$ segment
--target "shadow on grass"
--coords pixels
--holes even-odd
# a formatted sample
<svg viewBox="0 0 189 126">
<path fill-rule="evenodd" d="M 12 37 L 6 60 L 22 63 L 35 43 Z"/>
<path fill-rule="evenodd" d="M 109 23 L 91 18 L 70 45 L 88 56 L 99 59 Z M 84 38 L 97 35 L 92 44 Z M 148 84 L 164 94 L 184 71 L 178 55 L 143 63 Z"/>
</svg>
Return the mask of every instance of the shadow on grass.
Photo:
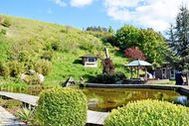
<svg viewBox="0 0 189 126">
<path fill-rule="evenodd" d="M 75 64 L 82 64 L 82 60 L 78 59 L 77 59 L 72 63 Z"/>
</svg>

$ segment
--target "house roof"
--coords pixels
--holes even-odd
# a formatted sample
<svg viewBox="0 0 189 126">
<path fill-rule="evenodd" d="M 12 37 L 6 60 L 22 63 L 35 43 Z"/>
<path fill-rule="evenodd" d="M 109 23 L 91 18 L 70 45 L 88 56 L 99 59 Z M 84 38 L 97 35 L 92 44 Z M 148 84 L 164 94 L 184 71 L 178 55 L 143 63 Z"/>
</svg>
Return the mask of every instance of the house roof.
<svg viewBox="0 0 189 126">
<path fill-rule="evenodd" d="M 81 56 L 81 58 L 97 58 L 97 56 L 91 54 L 88 54 Z"/>
<path fill-rule="evenodd" d="M 135 60 L 133 61 L 126 65 L 126 66 L 131 67 L 145 66 L 152 66 L 152 64 L 142 60 Z"/>
</svg>

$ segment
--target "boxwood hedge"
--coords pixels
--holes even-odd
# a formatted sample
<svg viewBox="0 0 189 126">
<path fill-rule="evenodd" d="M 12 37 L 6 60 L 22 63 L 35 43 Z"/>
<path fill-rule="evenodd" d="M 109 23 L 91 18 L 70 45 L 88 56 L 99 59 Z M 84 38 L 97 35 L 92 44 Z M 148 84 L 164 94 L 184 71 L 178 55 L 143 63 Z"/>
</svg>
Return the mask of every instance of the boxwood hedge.
<svg viewBox="0 0 189 126">
<path fill-rule="evenodd" d="M 86 96 L 80 91 L 76 89 L 66 88 L 54 88 L 52 89 L 51 89 L 44 91 L 40 94 L 40 98 L 38 102 L 38 105 L 36 109 L 36 117 L 39 122 L 41 122 L 41 125 L 48 126 L 84 126 L 86 122 L 87 112 L 87 103 Z"/>
<path fill-rule="evenodd" d="M 127 106 L 113 110 L 110 115 L 109 115 L 105 121 L 105 126 L 189 126 L 189 110 L 187 107 L 174 105 L 174 104 L 166 102 L 153 100 L 143 100 L 145 101 L 140 101 L 132 103 L 129 103 Z"/>
</svg>

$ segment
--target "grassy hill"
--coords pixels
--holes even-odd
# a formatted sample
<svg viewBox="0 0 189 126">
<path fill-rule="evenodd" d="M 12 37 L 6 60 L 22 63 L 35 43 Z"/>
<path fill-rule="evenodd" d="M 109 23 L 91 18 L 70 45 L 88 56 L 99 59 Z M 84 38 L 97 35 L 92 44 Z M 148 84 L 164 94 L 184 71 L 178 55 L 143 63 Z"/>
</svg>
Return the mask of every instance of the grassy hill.
<svg viewBox="0 0 189 126">
<path fill-rule="evenodd" d="M 56 85 L 60 83 L 65 81 L 69 76 L 71 76 L 78 80 L 82 77 L 87 80 L 89 76 L 93 76 L 101 73 L 102 70 L 100 60 L 98 68 L 84 68 L 83 65 L 77 62 L 80 58 L 79 57 L 86 54 L 91 54 L 98 55 L 104 57 L 103 47 L 109 47 L 110 55 L 114 62 L 116 67 L 116 71 L 121 71 L 127 74 L 127 72 L 122 65 L 127 62 L 127 59 L 122 57 L 111 45 L 104 43 L 99 39 L 93 36 L 86 32 L 73 28 L 69 26 L 64 26 L 56 24 L 47 23 L 33 20 L 1 15 L 0 18 L 0 54 L 0 60 L 1 64 L 8 64 L 9 67 L 14 67 L 13 75 L 15 71 L 19 73 L 12 77 L 0 77 L 0 83 L 12 83 L 19 82 L 19 75 L 29 69 L 35 69 L 37 62 L 40 66 L 40 59 L 47 58 L 52 65 L 50 72 L 45 76 L 45 85 Z"/>
</svg>

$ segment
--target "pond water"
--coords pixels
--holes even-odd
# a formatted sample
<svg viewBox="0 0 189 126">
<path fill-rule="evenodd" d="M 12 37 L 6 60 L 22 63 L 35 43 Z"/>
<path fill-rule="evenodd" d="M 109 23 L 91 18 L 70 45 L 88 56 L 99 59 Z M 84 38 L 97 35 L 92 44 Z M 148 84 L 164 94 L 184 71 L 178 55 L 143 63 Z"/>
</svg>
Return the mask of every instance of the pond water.
<svg viewBox="0 0 189 126">
<path fill-rule="evenodd" d="M 129 102 L 140 100 L 149 99 L 163 100 L 171 102 L 175 101 L 175 100 L 181 96 L 180 94 L 175 91 L 168 90 L 150 89 L 143 89 L 125 88 L 102 88 L 86 88 L 82 91 L 87 95 L 88 101 L 88 106 L 90 110 L 105 112 L 110 111 L 115 108 L 120 107 L 125 105 Z"/>
</svg>

